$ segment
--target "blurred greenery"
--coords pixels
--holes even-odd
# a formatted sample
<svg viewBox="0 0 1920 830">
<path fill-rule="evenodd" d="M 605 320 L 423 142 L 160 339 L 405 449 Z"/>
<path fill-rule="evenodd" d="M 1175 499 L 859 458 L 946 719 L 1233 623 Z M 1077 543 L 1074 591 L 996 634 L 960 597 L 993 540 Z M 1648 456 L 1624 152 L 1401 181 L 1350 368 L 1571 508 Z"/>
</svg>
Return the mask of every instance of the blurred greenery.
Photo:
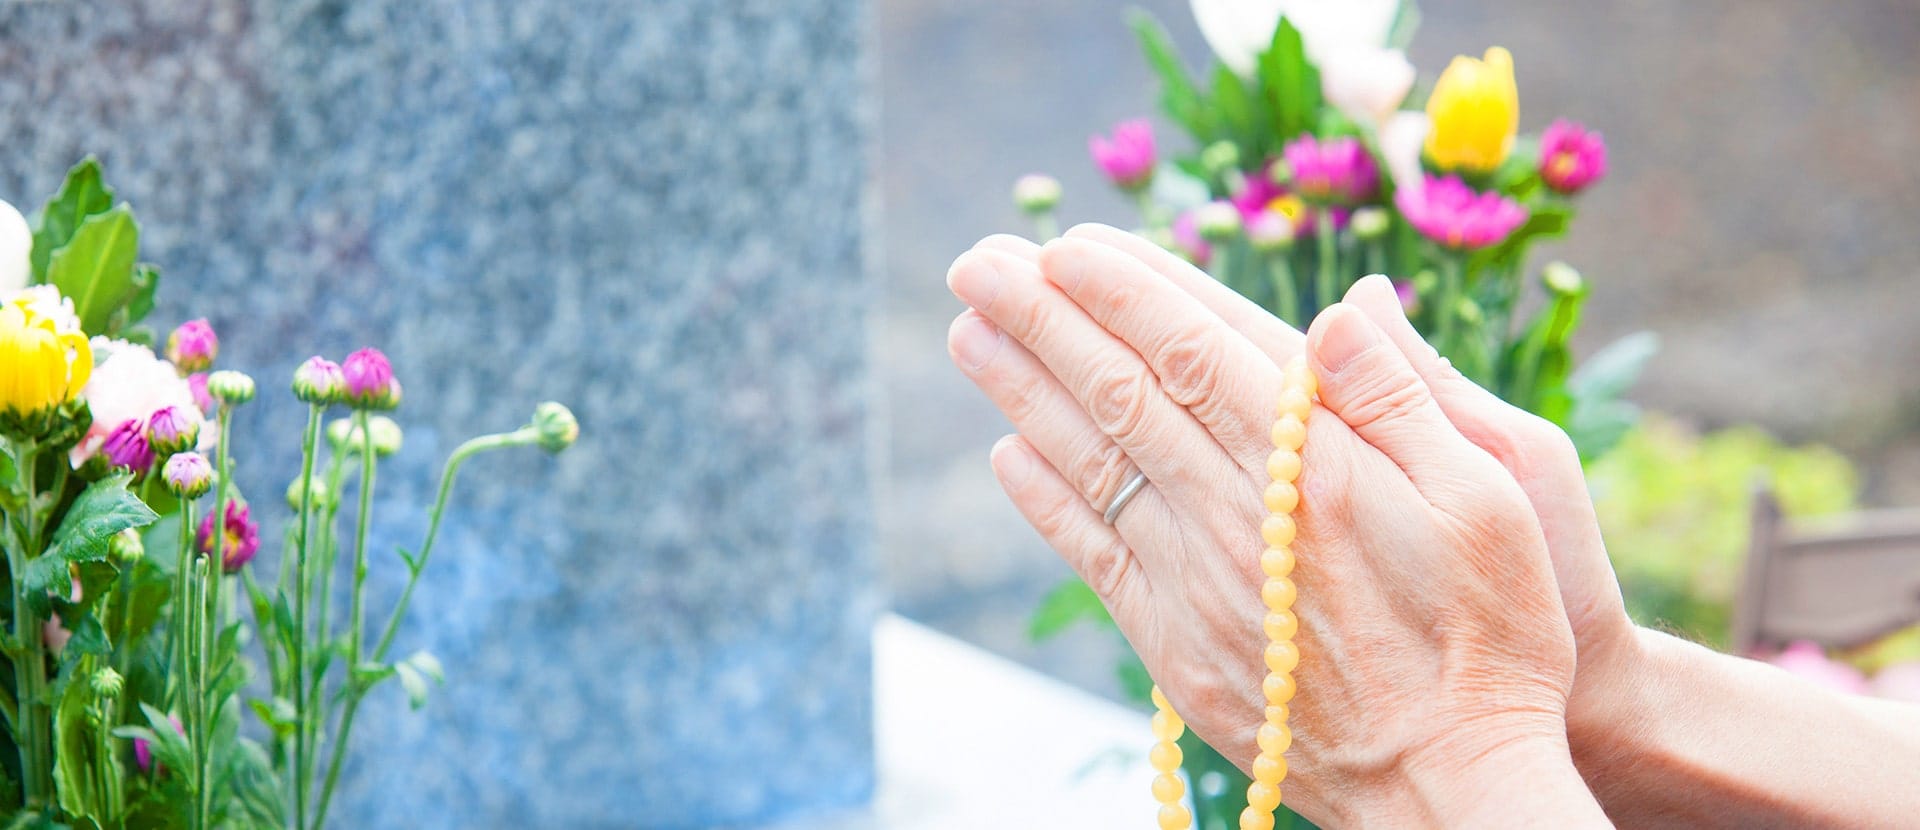
<svg viewBox="0 0 1920 830">
<path fill-rule="evenodd" d="M 1660 627 L 1716 647 L 1725 647 L 1732 604 L 1748 546 L 1754 487 L 1763 481 L 1773 489 L 1787 517 L 1812 517 L 1855 509 L 1861 482 L 1849 460 L 1827 446 L 1787 446 L 1756 426 L 1736 426 L 1703 435 L 1670 418 L 1650 415 L 1613 450 L 1588 466 L 1588 478 L 1600 524 L 1631 614 L 1639 624 Z"/>
</svg>

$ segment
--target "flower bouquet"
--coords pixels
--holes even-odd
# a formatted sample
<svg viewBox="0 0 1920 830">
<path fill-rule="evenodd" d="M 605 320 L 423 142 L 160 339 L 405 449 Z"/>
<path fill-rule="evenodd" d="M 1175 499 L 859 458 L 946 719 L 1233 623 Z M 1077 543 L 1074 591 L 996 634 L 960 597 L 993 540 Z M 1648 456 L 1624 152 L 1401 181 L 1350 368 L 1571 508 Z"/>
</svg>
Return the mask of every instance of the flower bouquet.
<svg viewBox="0 0 1920 830">
<path fill-rule="evenodd" d="M 401 445 L 401 429 L 385 414 L 401 404 L 401 387 L 387 358 L 375 349 L 358 350 L 339 363 L 315 356 L 298 367 L 290 391 L 307 406 L 300 470 L 289 475 L 287 530 L 274 574 L 259 573 L 257 507 L 235 483 L 231 414 L 256 396 L 254 380 L 235 370 L 214 370 L 220 340 L 205 319 L 180 324 L 156 355 L 152 333 L 140 325 L 153 308 L 160 271 L 138 260 L 139 226 L 87 158 L 31 221 L 0 201 L 0 540 L 9 587 L 0 642 L 0 709 L 7 726 L 0 748 L 0 800 L 13 828 L 323 828 L 360 703 L 388 679 L 397 679 L 417 708 L 443 672 L 430 653 L 392 657 L 401 620 L 433 550 L 454 478 L 463 462 L 478 452 L 533 444 L 557 453 L 574 442 L 579 427 L 564 405 L 543 403 L 526 426 L 462 443 L 447 460 L 426 534 L 416 552 L 398 551 L 408 580 L 380 626 L 369 630 L 364 587 L 369 568 L 395 565 L 368 547 L 377 469 Z M 348 533 L 338 531 L 348 492 L 356 496 Z M 327 424 L 336 407 L 348 414 Z"/>
<path fill-rule="evenodd" d="M 1109 181 L 1138 205 L 1141 232 L 1300 329 L 1364 274 L 1392 275 L 1410 320 L 1461 372 L 1505 399 L 1564 428 L 1588 460 L 1604 452 L 1630 429 L 1638 412 L 1619 398 L 1653 350 L 1652 337 L 1638 334 L 1606 348 L 1577 371 L 1569 343 L 1579 324 L 1588 284 L 1572 266 L 1556 261 L 1534 271 L 1528 261 L 1533 244 L 1565 234 L 1574 217 L 1578 197 L 1607 173 L 1607 150 L 1599 133 L 1560 119 L 1537 135 L 1521 135 L 1514 57 L 1502 47 L 1455 59 L 1430 85 L 1420 85 L 1404 50 L 1420 18 L 1412 0 L 1192 0 L 1196 20 L 1218 59 L 1198 81 L 1190 75 L 1161 24 L 1142 12 L 1130 21 L 1159 83 L 1163 115 L 1191 140 L 1181 154 L 1165 154 L 1151 121 L 1133 119 L 1089 140 L 1092 159 Z M 1232 826 L 1245 783 L 1233 767 L 1189 736 L 1186 757 L 1201 826 Z M 1074 581 L 1052 592 L 1035 617 L 1032 632 L 1041 637 L 1080 619 L 1104 620 L 1105 612 L 1091 592 Z M 1044 239 L 1056 234 L 1061 185 L 1050 177 L 1032 174 L 1015 183 L 1014 200 Z M 1121 671 L 1128 692 L 1144 701 L 1149 683 L 1135 661 Z"/>
</svg>

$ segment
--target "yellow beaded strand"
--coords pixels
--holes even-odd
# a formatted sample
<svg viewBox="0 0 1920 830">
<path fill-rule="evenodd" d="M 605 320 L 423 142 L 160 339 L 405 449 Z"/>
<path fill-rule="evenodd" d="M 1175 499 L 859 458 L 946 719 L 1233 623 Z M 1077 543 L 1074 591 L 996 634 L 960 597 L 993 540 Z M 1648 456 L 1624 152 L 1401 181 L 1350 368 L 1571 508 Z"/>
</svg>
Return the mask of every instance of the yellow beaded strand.
<svg viewBox="0 0 1920 830">
<path fill-rule="evenodd" d="M 1306 424 L 1318 382 L 1303 358 L 1296 358 L 1284 368 L 1282 391 L 1270 437 L 1275 448 L 1266 465 L 1271 480 L 1262 497 L 1269 514 L 1260 528 L 1267 547 L 1260 558 L 1265 579 L 1261 596 L 1268 610 L 1262 625 L 1269 641 L 1264 656 L 1269 673 L 1263 682 L 1266 720 L 1255 736 L 1260 750 L 1252 765 L 1253 780 L 1247 791 L 1248 806 L 1240 816 L 1239 830 L 1273 830 L 1276 811 L 1282 800 L 1280 785 L 1288 770 L 1284 755 L 1293 740 L 1286 723 L 1296 687 L 1292 674 L 1301 656 L 1293 640 L 1299 623 L 1291 608 L 1298 591 L 1290 578 L 1296 560 L 1291 547 L 1297 530 L 1292 515 L 1301 497 L 1296 482 L 1302 468 L 1300 451 L 1306 439 Z M 1183 755 L 1176 743 L 1185 726 L 1156 685 L 1151 694 L 1156 711 L 1151 722 L 1156 741 L 1149 758 L 1157 773 L 1153 786 L 1154 797 L 1161 805 L 1158 819 L 1161 830 L 1188 830 L 1192 817 L 1182 802 L 1185 788 L 1177 773 Z"/>
</svg>

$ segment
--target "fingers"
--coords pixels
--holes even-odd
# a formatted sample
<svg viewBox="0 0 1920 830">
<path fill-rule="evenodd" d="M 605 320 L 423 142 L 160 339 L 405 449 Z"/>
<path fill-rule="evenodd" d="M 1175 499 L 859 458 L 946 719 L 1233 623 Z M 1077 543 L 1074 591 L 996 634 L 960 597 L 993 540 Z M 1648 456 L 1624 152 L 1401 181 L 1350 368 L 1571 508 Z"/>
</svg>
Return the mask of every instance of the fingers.
<svg viewBox="0 0 1920 830">
<path fill-rule="evenodd" d="M 1522 487 L 1537 516 L 1564 583 L 1571 582 L 1589 590 L 1566 598 L 1568 613 L 1577 618 L 1594 603 L 1619 604 L 1618 589 L 1600 590 L 1614 582 L 1578 455 L 1565 433 L 1552 423 L 1511 406 L 1455 370 L 1426 343 L 1407 320 L 1389 279 L 1375 275 L 1356 282 L 1345 298 L 1386 333 L 1428 385 L 1437 404 L 1465 438 L 1491 455 Z"/>
<path fill-rule="evenodd" d="M 1309 358 L 1319 379 L 1321 402 L 1363 439 L 1394 461 L 1429 502 L 1444 509 L 1462 505 L 1480 470 L 1494 466 L 1486 454 L 1466 441 L 1445 417 L 1424 380 L 1383 332 L 1355 307 L 1341 303 L 1325 308 L 1311 326 L 1307 337 Z"/>
<path fill-rule="evenodd" d="M 992 450 L 990 462 L 1002 487 L 1025 518 L 1102 600 L 1117 621 L 1132 621 L 1137 610 L 1146 607 L 1147 582 L 1136 558 L 1118 534 L 1042 456 L 1027 439 L 1016 435 L 1003 437 Z"/>
<path fill-rule="evenodd" d="M 1100 432 L 1107 434 L 1170 499 L 1204 498 L 1204 482 L 1217 481 L 1223 468 L 1240 469 L 1231 456 L 1190 413 L 1169 399 L 1141 357 L 1086 315 L 1076 304 L 1042 278 L 1036 263 L 992 248 L 977 248 L 960 256 L 949 273 L 949 285 L 955 294 L 1028 349 L 1076 400 Z"/>
<path fill-rule="evenodd" d="M 1131 255 L 1109 246 L 1083 239 L 1060 239 L 1041 247 L 1039 265 L 1047 280 L 1071 297 L 1095 321 L 1145 359 L 1167 397 L 1188 410 L 1246 469 L 1258 469 L 1266 455 L 1271 406 L 1278 389 L 1280 372 L 1268 357 L 1198 301 Z"/>
<path fill-rule="evenodd" d="M 986 393 L 991 402 L 1009 418 L 1013 425 L 1094 510 L 1104 511 L 1137 469 L 1115 442 L 1099 430 L 1073 397 L 1033 355 L 975 311 L 969 310 L 956 318 L 949 331 L 949 351 L 956 365 Z"/>
<path fill-rule="evenodd" d="M 1304 335 L 1259 306 L 1182 258 L 1135 234 L 1097 223 L 1084 223 L 1067 230 L 1065 238 L 1084 239 L 1108 245 L 1134 257 L 1191 296 L 1251 341 L 1277 364 L 1282 365 L 1301 353 L 1304 346 Z"/>
</svg>

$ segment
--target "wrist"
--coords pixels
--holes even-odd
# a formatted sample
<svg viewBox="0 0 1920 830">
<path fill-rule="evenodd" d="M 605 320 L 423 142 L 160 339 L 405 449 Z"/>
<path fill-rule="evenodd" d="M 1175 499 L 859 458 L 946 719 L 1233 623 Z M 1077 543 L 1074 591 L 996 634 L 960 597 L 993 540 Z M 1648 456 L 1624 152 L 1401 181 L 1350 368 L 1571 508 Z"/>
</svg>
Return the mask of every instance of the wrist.
<svg viewBox="0 0 1920 830">
<path fill-rule="evenodd" d="M 1606 820 L 1572 762 L 1565 736 L 1558 729 L 1527 727 L 1516 729 L 1460 730 L 1472 736 L 1471 742 L 1455 740 L 1403 758 L 1394 777 L 1364 797 L 1350 800 L 1340 823 L 1361 826 L 1426 827 L 1578 827 L 1602 826 Z"/>
</svg>

